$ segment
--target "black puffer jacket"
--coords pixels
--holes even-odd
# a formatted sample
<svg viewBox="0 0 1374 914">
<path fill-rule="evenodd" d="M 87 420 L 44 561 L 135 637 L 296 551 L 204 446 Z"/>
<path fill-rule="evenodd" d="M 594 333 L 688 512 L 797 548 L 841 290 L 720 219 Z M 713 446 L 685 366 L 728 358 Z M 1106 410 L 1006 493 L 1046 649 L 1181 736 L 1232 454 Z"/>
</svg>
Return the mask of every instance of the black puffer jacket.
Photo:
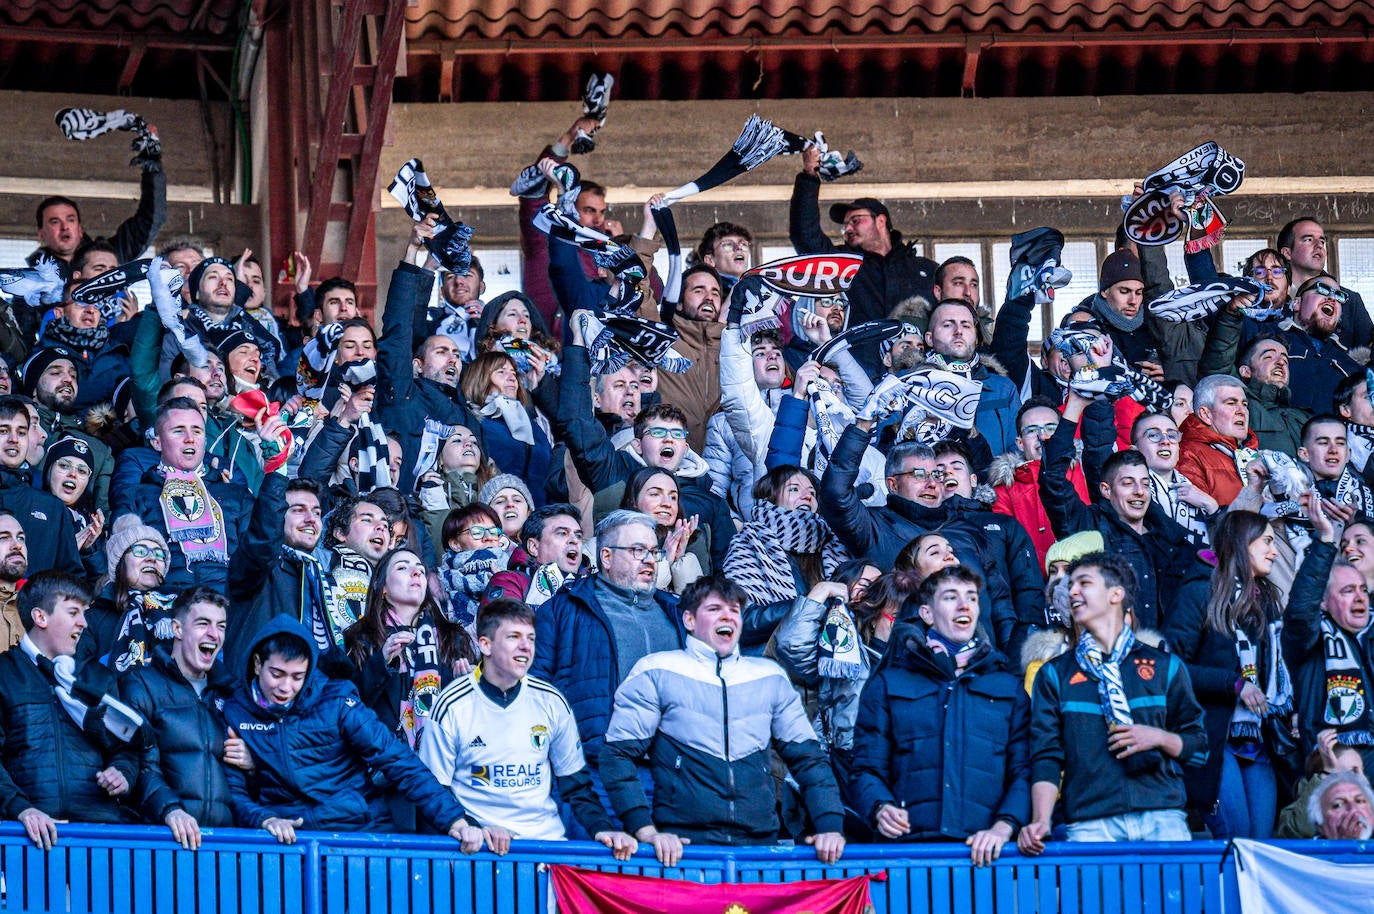
<svg viewBox="0 0 1374 914">
<path fill-rule="evenodd" d="M 230 827 L 234 824 L 228 784 L 221 762 L 224 747 L 225 727 L 212 706 L 214 701 L 227 695 L 231 688 L 228 673 L 218 664 L 212 671 L 204 692 L 199 695 L 166 651 L 157 648 L 151 664 L 133 668 L 120 680 L 124 700 L 142 714 L 152 729 L 154 740 L 145 753 L 134 797 L 145 819 L 161 824 L 169 812 L 179 808 L 193 816 L 202 827 Z"/>
<path fill-rule="evenodd" d="M 78 727 L 58 699 L 53 688 L 22 648 L 18 646 L 0 655 L 0 818 L 13 820 L 27 808 L 36 807 L 54 819 L 91 823 L 120 823 L 120 805 L 96 783 L 96 774 L 113 765 L 132 786 L 138 779 L 138 755 L 97 723 L 84 730 Z M 88 685 L 94 693 L 115 693 L 115 680 L 108 670 L 94 663 L 79 668 L 78 682 Z"/>
</svg>

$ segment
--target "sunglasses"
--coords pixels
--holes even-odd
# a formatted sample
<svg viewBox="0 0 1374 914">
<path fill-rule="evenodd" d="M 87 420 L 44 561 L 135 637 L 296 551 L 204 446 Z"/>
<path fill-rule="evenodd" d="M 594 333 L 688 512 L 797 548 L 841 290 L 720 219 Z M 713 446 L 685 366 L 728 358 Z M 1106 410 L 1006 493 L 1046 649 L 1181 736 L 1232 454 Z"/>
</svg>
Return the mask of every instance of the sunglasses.
<svg viewBox="0 0 1374 914">
<path fill-rule="evenodd" d="M 468 535 L 474 539 L 481 539 L 489 537 L 494 538 L 500 537 L 503 532 L 501 526 L 490 526 L 474 525 L 465 529 Z"/>
<path fill-rule="evenodd" d="M 648 437 L 659 439 L 669 438 L 673 440 L 686 440 L 689 432 L 685 429 L 672 429 L 661 427 L 650 427 L 644 432 Z"/>
<path fill-rule="evenodd" d="M 1325 298 L 1330 298 L 1343 305 L 1349 300 L 1349 294 L 1337 285 L 1333 285 L 1324 281 L 1318 281 L 1306 291 L 1310 292 L 1315 292 L 1319 295 Z"/>
</svg>

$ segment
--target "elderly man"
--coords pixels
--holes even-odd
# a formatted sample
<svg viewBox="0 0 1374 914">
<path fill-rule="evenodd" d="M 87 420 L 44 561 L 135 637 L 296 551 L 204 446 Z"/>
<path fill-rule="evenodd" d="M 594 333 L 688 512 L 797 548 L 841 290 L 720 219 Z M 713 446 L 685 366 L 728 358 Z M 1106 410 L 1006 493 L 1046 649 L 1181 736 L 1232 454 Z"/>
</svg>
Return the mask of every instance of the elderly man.
<svg viewBox="0 0 1374 914">
<path fill-rule="evenodd" d="M 1319 502 L 1309 508 L 1316 540 L 1309 546 L 1292 587 L 1284 619 L 1283 654 L 1293 675 L 1295 701 L 1305 749 L 1315 747 L 1319 731 L 1334 727 L 1339 742 L 1359 749 L 1367 769 L 1374 760 L 1374 718 L 1369 699 L 1374 659 L 1371 655 L 1369 597 L 1363 574 L 1342 558 L 1337 558 L 1338 530 Z"/>
<path fill-rule="evenodd" d="M 1337 771 L 1326 776 L 1308 801 L 1308 813 L 1320 837 L 1329 840 L 1368 840 L 1374 833 L 1374 792 L 1364 774 L 1352 771 Z"/>
<path fill-rule="evenodd" d="M 1178 470 L 1223 507 L 1228 506 L 1245 487 L 1242 471 L 1255 456 L 1258 440 L 1249 426 L 1249 409 L 1244 387 L 1233 377 L 1226 375 L 1209 375 L 1198 382 L 1194 390 L 1194 414 L 1185 418 L 1180 430 L 1182 434 Z"/>
</svg>

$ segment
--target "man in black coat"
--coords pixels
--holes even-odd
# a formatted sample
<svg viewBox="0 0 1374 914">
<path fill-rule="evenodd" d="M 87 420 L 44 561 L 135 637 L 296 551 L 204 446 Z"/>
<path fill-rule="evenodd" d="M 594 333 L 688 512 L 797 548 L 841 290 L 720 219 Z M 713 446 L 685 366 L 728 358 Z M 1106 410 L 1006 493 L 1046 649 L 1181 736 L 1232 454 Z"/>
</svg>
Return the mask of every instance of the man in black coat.
<svg viewBox="0 0 1374 914">
<path fill-rule="evenodd" d="M 1101 532 L 1108 552 L 1126 558 L 1135 573 L 1136 585 L 1133 625 L 1140 628 L 1158 628 L 1165 623 L 1173 598 L 1184 580 L 1192 575 L 1200 561 L 1188 538 L 1188 531 L 1167 515 L 1151 497 L 1150 474 L 1143 455 L 1133 449 L 1116 453 L 1100 461 L 1101 454 L 1110 450 L 1115 431 L 1107 422 L 1084 422 L 1084 464 L 1100 465 L 1100 501 L 1085 505 L 1067 477 L 1080 420 L 1090 402 L 1070 390 L 1059 427 L 1043 446 L 1039 481 L 1041 498 L 1057 539 L 1088 530 Z"/>
<path fill-rule="evenodd" d="M 1002 847 L 1029 818 L 1029 698 L 1007 658 L 992 645 L 980 625 L 978 574 L 953 565 L 926 578 L 918 593 L 920 624 L 899 624 L 890 642 L 889 662 L 869 680 L 862 694 L 856 728 L 854 763 L 850 786 L 853 804 L 885 838 L 896 840 L 966 840 L 975 865 L 985 865 L 998 857 Z"/>
<path fill-rule="evenodd" d="M 931 302 L 936 300 L 933 289 L 937 263 L 918 254 L 890 224 L 890 215 L 885 205 L 874 198 L 861 198 L 852 202 L 834 204 L 828 212 L 832 221 L 844 227 L 844 244 L 833 244 L 821 227 L 819 205 L 819 153 L 812 148 L 803 152 L 803 171 L 796 176 L 789 211 L 789 239 L 799 254 L 845 252 L 862 254 L 865 258 L 848 291 L 850 326 L 870 321 L 885 319 L 895 306 L 913 296 L 920 296 Z"/>
<path fill-rule="evenodd" d="M 49 850 L 57 839 L 57 820 L 113 824 L 121 821 L 117 798 L 127 794 L 138 775 L 138 755 L 128 742 L 137 735 L 141 722 L 119 713 L 108 701 L 116 693 L 112 672 L 92 662 L 76 670 L 74 657 L 92 595 L 77 578 L 49 570 L 31 576 L 19 594 L 18 607 L 26 633 L 18 646 L 0 655 L 0 819 L 19 820 L 36 846 Z"/>
<path fill-rule="evenodd" d="M 376 418 L 397 437 L 403 449 L 402 467 L 397 487 L 404 495 L 414 491 L 417 478 L 433 466 L 417 467 L 422 453 L 435 453 L 443 445 L 432 424 L 465 425 L 482 441 L 481 421 L 469 408 L 457 386 L 461 367 L 458 349 L 446 336 L 431 336 L 417 349 L 411 349 L 416 319 L 423 321 L 436 275 L 410 262 L 419 248 L 419 236 L 413 235 L 406 257 L 392 273 L 382 319 L 383 334 L 378 342 L 377 366 L 379 379 L 376 395 Z"/>
<path fill-rule="evenodd" d="M 174 633 L 171 651 L 156 647 L 150 664 L 133 667 L 121 680 L 122 697 L 149 722 L 153 737 L 146 749 L 134 797 L 147 821 L 165 823 L 181 846 L 192 851 L 200 846 L 200 827 L 232 827 L 234 823 L 228 783 L 220 762 L 247 770 L 252 766 L 243 739 L 227 729 L 213 708 L 215 700 L 225 698 L 232 690 L 232 678 L 217 659 L 224 639 L 228 600 L 206 587 L 195 587 L 183 592 L 173 606 Z"/>
</svg>

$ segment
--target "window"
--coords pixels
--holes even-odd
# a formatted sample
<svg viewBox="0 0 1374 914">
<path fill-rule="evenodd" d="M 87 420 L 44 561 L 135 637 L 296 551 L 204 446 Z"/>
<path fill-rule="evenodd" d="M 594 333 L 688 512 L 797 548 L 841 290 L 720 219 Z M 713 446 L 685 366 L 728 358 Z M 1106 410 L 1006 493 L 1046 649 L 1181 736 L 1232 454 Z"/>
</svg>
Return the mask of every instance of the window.
<svg viewBox="0 0 1374 914">
<path fill-rule="evenodd" d="M 933 258 L 939 265 L 952 257 L 961 256 L 969 259 L 974 263 L 976 272 L 979 278 L 980 294 L 980 304 L 986 305 L 990 298 L 984 273 L 982 245 L 976 242 L 962 242 L 958 243 L 937 243 L 933 245 L 934 254 Z M 996 296 L 999 304 L 1001 296 Z"/>
<path fill-rule="evenodd" d="M 1339 278 L 1343 286 L 1357 292 L 1368 302 L 1374 302 L 1374 238 L 1340 238 L 1337 242 L 1338 266 Z"/>
<path fill-rule="evenodd" d="M 489 249 L 475 249 L 473 252 L 481 263 L 486 290 L 482 297 L 484 301 L 488 301 L 508 291 L 523 291 L 523 281 L 520 252 L 518 248 Z"/>
<path fill-rule="evenodd" d="M 1255 252 L 1270 246 L 1270 242 L 1262 238 L 1229 238 L 1222 241 L 1222 254 L 1221 271 L 1238 276 L 1243 274 L 1243 266 L 1246 259 Z"/>
</svg>

